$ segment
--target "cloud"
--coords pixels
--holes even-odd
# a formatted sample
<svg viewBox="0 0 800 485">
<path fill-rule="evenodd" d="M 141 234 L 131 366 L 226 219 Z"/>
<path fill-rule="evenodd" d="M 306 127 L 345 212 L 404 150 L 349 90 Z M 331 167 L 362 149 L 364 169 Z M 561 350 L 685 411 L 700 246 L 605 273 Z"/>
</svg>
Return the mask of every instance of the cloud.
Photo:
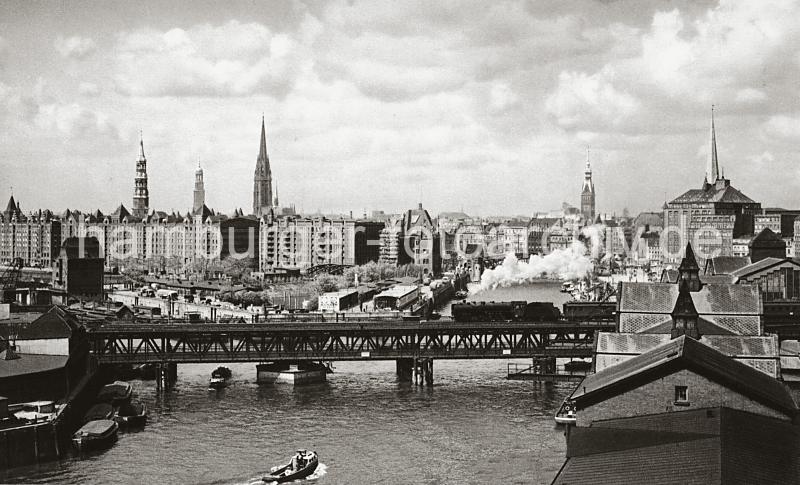
<svg viewBox="0 0 800 485">
<path fill-rule="evenodd" d="M 784 73 L 767 70 L 767 66 L 784 64 L 782 60 L 795 51 L 800 39 L 795 20 L 800 13 L 797 3 L 778 0 L 758 3 L 721 0 L 719 4 L 692 22 L 677 9 L 667 12 L 655 12 L 649 31 L 642 36 L 642 56 L 634 61 L 634 69 L 671 97 L 706 101 L 720 96 L 735 97 L 744 102 L 760 101 L 760 95 L 749 86 L 756 84 L 769 84 L 786 78 Z"/>
<path fill-rule="evenodd" d="M 96 49 L 96 43 L 90 38 L 75 36 L 66 38 L 59 35 L 54 42 L 55 49 L 59 52 L 62 57 L 78 60 L 82 60 L 88 58 Z"/>
<path fill-rule="evenodd" d="M 591 76 L 583 72 L 574 72 L 566 71 L 559 74 L 558 85 L 555 90 L 545 101 L 545 109 L 555 117 L 558 124 L 566 128 L 592 128 L 596 129 L 609 125 L 617 125 L 637 111 L 640 105 L 639 101 L 631 95 L 615 88 L 613 84 L 614 74 L 613 70 L 607 67 Z"/>
<path fill-rule="evenodd" d="M 100 95 L 100 89 L 98 85 L 94 83 L 88 82 L 81 82 L 79 85 L 78 90 L 81 95 L 89 97 L 95 97 Z"/>
<path fill-rule="evenodd" d="M 772 116 L 765 122 L 763 127 L 765 132 L 770 136 L 780 138 L 800 140 L 800 116 L 776 115 Z"/>
<path fill-rule="evenodd" d="M 36 117 L 36 123 L 39 128 L 47 130 L 56 130 L 59 135 L 71 138 L 101 137 L 115 139 L 119 139 L 119 133 L 111 123 L 107 115 L 84 107 L 76 103 L 69 104 L 48 104 L 39 106 L 39 111 Z"/>
<path fill-rule="evenodd" d="M 519 105 L 520 101 L 519 97 L 511 88 L 507 83 L 500 82 L 496 82 L 491 85 L 490 92 L 489 106 L 491 111 L 495 113 L 502 113 L 515 106 Z"/>
<path fill-rule="evenodd" d="M 766 100 L 768 95 L 761 90 L 750 88 L 745 88 L 739 90 L 736 94 L 736 101 L 742 103 L 754 103 Z"/>
<path fill-rule="evenodd" d="M 266 94 L 282 97 L 291 89 L 304 64 L 302 46 L 290 35 L 271 31 L 262 24 L 231 22 L 217 26 L 206 24 L 195 26 L 187 30 L 176 28 L 163 32 L 150 29 L 120 34 L 118 39 L 115 77 L 117 89 L 124 94 L 136 96 L 243 96 L 257 94 Z"/>
</svg>

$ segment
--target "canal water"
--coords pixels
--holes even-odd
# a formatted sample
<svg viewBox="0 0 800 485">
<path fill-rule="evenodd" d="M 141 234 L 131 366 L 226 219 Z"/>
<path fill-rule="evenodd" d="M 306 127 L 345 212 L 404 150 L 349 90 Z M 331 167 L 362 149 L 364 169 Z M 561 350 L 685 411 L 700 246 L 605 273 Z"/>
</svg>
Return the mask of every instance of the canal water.
<svg viewBox="0 0 800 485">
<path fill-rule="evenodd" d="M 166 397 L 158 398 L 153 381 L 132 381 L 136 394 L 150 409 L 149 423 L 142 431 L 121 434 L 118 442 L 109 450 L 81 458 L 71 457 L 47 465 L 17 470 L 0 481 L 36 483 L 127 483 L 248 484 L 264 475 L 271 466 L 285 461 L 296 448 L 317 450 L 323 467 L 311 484 L 527 484 L 550 483 L 565 459 L 564 429 L 554 426 L 553 415 L 574 384 L 549 385 L 505 380 L 507 360 L 434 361 L 434 387 L 418 387 L 396 381 L 394 362 L 339 362 L 327 383 L 296 388 L 259 386 L 255 384 L 255 364 L 232 364 L 233 384 L 225 390 L 208 392 L 207 382 L 214 365 L 179 365 L 177 385 Z M 513 288 L 504 288 L 470 296 L 474 300 L 516 300 L 564 302 L 558 284 L 546 283 Z"/>
</svg>

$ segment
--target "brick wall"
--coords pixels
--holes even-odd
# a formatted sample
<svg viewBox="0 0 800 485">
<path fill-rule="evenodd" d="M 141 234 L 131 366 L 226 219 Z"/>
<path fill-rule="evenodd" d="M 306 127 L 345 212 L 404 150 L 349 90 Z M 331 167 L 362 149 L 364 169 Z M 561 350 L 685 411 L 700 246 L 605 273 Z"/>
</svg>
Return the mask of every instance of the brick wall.
<svg viewBox="0 0 800 485">
<path fill-rule="evenodd" d="M 723 406 L 785 420 L 790 420 L 785 415 L 691 371 L 683 370 L 646 384 L 635 389 L 580 410 L 577 414 L 577 426 L 588 426 L 595 420 L 636 416 L 666 412 L 686 411 L 692 409 Z M 688 386 L 688 406 L 674 405 L 675 386 Z"/>
</svg>

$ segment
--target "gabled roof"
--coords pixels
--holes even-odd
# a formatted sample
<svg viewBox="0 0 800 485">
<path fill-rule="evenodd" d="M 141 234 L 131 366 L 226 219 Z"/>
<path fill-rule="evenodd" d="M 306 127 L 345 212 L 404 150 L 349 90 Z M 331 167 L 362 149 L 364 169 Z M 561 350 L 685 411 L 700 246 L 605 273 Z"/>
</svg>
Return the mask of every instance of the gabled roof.
<svg viewBox="0 0 800 485">
<path fill-rule="evenodd" d="M 779 353 L 777 336 L 701 335 L 700 342 L 765 374 L 775 378 L 779 377 L 778 357 Z M 602 370 L 634 357 L 646 353 L 672 340 L 669 333 L 637 333 L 599 332 L 595 350 L 594 364 L 596 372 Z"/>
<path fill-rule="evenodd" d="M 762 309 L 758 287 L 754 285 L 734 284 L 717 284 L 709 283 L 697 292 L 691 292 L 693 303 L 700 317 L 699 326 L 700 334 L 719 334 L 762 335 L 761 318 Z M 621 284 L 619 295 L 619 332 L 670 333 L 672 319 L 671 314 L 679 295 L 678 285 L 666 283 L 646 283 L 626 282 Z"/>
<path fill-rule="evenodd" d="M 762 231 L 757 234 L 748 244 L 750 248 L 757 247 L 762 248 L 766 247 L 768 248 L 777 247 L 785 249 L 786 243 L 776 234 L 769 228 L 765 227 Z"/>
<path fill-rule="evenodd" d="M 646 383 L 684 369 L 694 372 L 789 416 L 794 416 L 798 410 L 797 405 L 786 387 L 777 380 L 744 364 L 730 358 L 718 351 L 694 339 L 684 336 L 680 336 L 657 348 L 586 377 L 570 397 L 580 409 L 639 387 Z"/>
<path fill-rule="evenodd" d="M 709 258 L 706 262 L 705 274 L 710 275 L 730 275 L 735 271 L 752 263 L 749 257 L 727 256 L 718 256 L 713 258 Z"/>
<path fill-rule="evenodd" d="M 192 215 L 199 215 L 204 219 L 213 215 L 213 213 L 204 203 L 202 206 L 192 212 Z"/>
<path fill-rule="evenodd" d="M 694 304 L 699 314 L 718 315 L 761 315 L 760 297 L 757 286 L 740 284 L 707 284 L 700 291 L 691 293 Z M 622 282 L 619 300 L 619 313 L 626 313 L 671 314 L 679 293 L 678 285 L 669 283 Z"/>
<path fill-rule="evenodd" d="M 73 332 L 81 328 L 81 325 L 73 315 L 57 306 L 53 306 L 51 309 L 19 331 L 18 340 L 54 339 L 59 338 L 67 338 L 71 337 Z"/>
<path fill-rule="evenodd" d="M 731 273 L 733 277 L 738 279 L 752 275 L 759 272 L 764 271 L 781 264 L 786 263 L 796 266 L 800 269 L 800 262 L 789 258 L 779 258 L 769 257 L 741 268 Z"/>
<path fill-rule="evenodd" d="M 115 218 L 120 221 L 126 217 L 130 216 L 130 212 L 125 208 L 123 204 L 120 204 L 114 212 L 110 214 L 110 216 Z"/>
</svg>

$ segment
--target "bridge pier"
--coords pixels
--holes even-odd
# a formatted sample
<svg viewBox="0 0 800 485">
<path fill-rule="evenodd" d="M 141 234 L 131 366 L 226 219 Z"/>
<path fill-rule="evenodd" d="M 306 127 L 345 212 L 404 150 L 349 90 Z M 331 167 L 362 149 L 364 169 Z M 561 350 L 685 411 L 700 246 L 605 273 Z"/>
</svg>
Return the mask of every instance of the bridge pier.
<svg viewBox="0 0 800 485">
<path fill-rule="evenodd" d="M 321 362 L 307 362 L 303 361 L 287 362 L 279 362 L 261 363 L 256 366 L 258 384 L 270 384 L 283 383 L 295 385 L 311 384 L 325 382 L 327 373 L 333 371 Z"/>
<path fill-rule="evenodd" d="M 162 363 L 160 364 L 156 364 L 156 388 L 158 392 L 165 392 L 172 389 L 177 379 L 177 363 Z"/>
<path fill-rule="evenodd" d="M 401 359 L 396 359 L 396 374 L 400 382 L 412 382 L 413 378 L 415 361 L 413 358 L 405 358 Z"/>
<path fill-rule="evenodd" d="M 413 371 L 413 378 L 415 385 L 424 385 L 433 386 L 433 359 L 429 358 L 414 358 Z"/>
</svg>

